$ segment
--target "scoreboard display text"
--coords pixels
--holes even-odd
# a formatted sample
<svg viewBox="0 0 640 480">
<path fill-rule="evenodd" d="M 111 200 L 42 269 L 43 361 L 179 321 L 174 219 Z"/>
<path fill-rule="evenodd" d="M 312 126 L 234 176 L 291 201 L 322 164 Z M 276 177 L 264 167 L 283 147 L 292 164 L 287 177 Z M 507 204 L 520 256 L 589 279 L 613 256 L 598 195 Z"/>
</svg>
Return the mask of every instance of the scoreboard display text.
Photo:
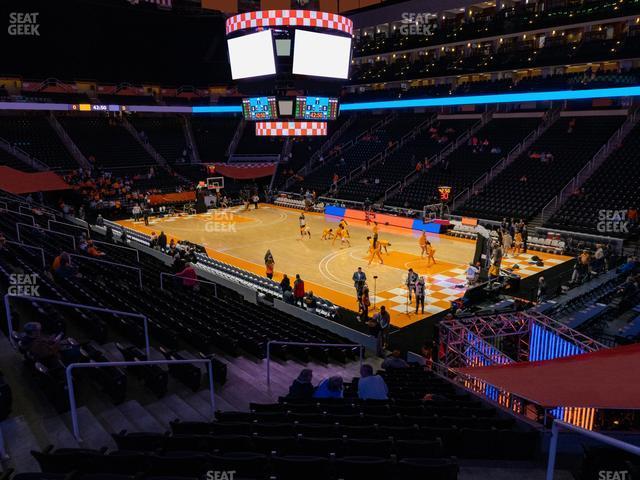
<svg viewBox="0 0 640 480">
<path fill-rule="evenodd" d="M 277 119 L 277 110 L 275 97 L 270 96 L 268 97 L 256 97 L 244 98 L 242 102 L 243 115 L 246 120 L 264 121 L 265 120 L 273 120 Z"/>
<path fill-rule="evenodd" d="M 301 120 L 316 120 L 320 121 L 333 120 L 337 119 L 338 109 L 338 98 L 304 96 L 296 97 L 295 118 Z"/>
</svg>

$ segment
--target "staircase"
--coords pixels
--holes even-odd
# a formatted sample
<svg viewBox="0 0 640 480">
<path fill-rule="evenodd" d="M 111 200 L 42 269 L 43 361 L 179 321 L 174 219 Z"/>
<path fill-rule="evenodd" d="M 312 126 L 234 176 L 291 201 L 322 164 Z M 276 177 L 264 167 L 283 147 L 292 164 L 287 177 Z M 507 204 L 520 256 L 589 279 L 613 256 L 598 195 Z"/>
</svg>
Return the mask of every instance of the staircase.
<svg viewBox="0 0 640 480">
<path fill-rule="evenodd" d="M 188 116 L 181 116 L 182 123 L 184 134 L 187 144 L 190 149 L 191 153 L 191 158 L 190 160 L 192 164 L 200 164 L 201 161 L 194 135 L 191 126 Z"/>
<path fill-rule="evenodd" d="M 121 120 L 124 127 L 132 136 L 159 165 L 163 166 L 167 166 L 167 162 L 165 158 L 153 147 L 149 141 L 145 142 L 141 137 L 140 134 L 132 124 L 127 120 L 125 116 L 122 116 Z"/>
<path fill-rule="evenodd" d="M 624 140 L 640 119 L 637 110 L 629 115 L 627 119 L 623 124 L 611 137 L 607 142 L 578 173 L 575 177 L 571 179 L 558 195 L 551 199 L 536 218 L 540 222 L 540 226 L 550 219 L 553 215 L 569 198 L 577 189 L 581 187 L 602 164 L 608 159 L 610 155 Z"/>
<path fill-rule="evenodd" d="M 434 166 L 442 162 L 449 155 L 457 149 L 461 145 L 465 143 L 491 119 L 489 112 L 483 114 L 482 118 L 467 131 L 459 136 L 455 141 L 450 143 L 438 153 L 432 156 L 429 160 L 429 164 Z M 396 194 L 400 190 L 404 188 L 420 178 L 417 171 L 414 169 L 406 175 L 403 180 L 399 181 L 387 189 L 382 197 L 377 201 L 385 202 Z"/>
<path fill-rule="evenodd" d="M 14 146 L 8 141 L 0 137 L 0 148 L 30 167 L 36 170 L 43 171 L 47 170 L 50 168 L 39 160 L 25 152 L 25 151 L 18 147 Z"/>
<path fill-rule="evenodd" d="M 166 432 L 170 430 L 170 422 L 176 419 L 187 421 L 210 421 L 212 417 L 208 386 L 195 393 L 170 375 L 168 392 L 163 398 L 157 398 L 143 387 L 142 381 L 128 374 L 128 397 L 135 397 L 115 406 L 106 396 L 83 382 L 76 383 L 77 391 L 84 391 L 85 402 L 78 404 L 78 416 L 81 441 L 77 442 L 72 433 L 70 413 L 57 414 L 34 382 L 30 378 L 20 354 L 15 351 L 4 336 L 0 336 L 0 365 L 14 391 L 14 415 L 0 423 L 0 430 L 4 435 L 9 460 L 4 464 L 20 472 L 35 472 L 40 471 L 30 451 L 43 449 L 50 445 L 70 447 L 99 448 L 117 448 L 110 434 L 122 431 Z M 225 385 L 215 384 L 215 409 L 228 411 L 237 410 L 248 411 L 250 402 L 277 402 L 278 397 L 286 394 L 291 383 L 303 366 L 295 361 L 271 360 L 271 388 L 266 385 L 266 361 L 248 357 L 230 357 L 218 353 L 218 358 L 228 364 L 227 379 Z M 345 365 L 312 363 L 305 366 L 312 369 L 317 380 L 333 375 L 341 375 L 348 380 L 359 375 L 359 362 L 355 361 Z M 124 360 L 114 343 L 107 343 L 99 347 L 111 361 Z M 150 359 L 164 359 L 163 355 L 152 347 Z M 372 358 L 367 361 L 379 369 L 381 359 Z M 196 358 L 189 351 L 180 351 L 183 358 Z"/>
<path fill-rule="evenodd" d="M 237 127 L 233 137 L 227 149 L 226 154 L 227 157 L 230 158 L 234 155 L 240 141 L 243 135 L 244 131 L 247 122 L 242 118 Z"/>
<path fill-rule="evenodd" d="M 471 187 L 458 194 L 453 200 L 451 210 L 454 211 L 461 207 L 473 196 L 481 192 L 492 179 L 505 169 L 526 150 L 552 125 L 560 118 L 560 110 L 554 110 L 549 112 L 549 116 L 543 120 L 542 124 L 523 139 L 519 144 L 512 148 L 510 152 L 493 166 L 490 171 L 482 175 L 473 183 Z"/>
<path fill-rule="evenodd" d="M 49 123 L 71 155 L 81 167 L 87 170 L 91 170 L 92 166 L 88 160 L 80 150 L 59 122 L 52 112 L 47 117 Z"/>
</svg>

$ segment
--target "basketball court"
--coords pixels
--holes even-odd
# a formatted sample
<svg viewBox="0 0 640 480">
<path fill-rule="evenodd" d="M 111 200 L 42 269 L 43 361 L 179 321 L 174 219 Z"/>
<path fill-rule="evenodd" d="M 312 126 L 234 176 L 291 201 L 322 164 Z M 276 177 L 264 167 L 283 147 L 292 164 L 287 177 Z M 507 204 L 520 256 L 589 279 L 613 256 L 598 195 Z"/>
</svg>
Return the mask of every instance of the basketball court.
<svg viewBox="0 0 640 480">
<path fill-rule="evenodd" d="M 340 241 L 320 240 L 324 228 L 336 228 L 340 218 L 328 216 L 322 213 L 305 213 L 312 238 L 301 238 L 298 219 L 302 211 L 271 205 L 260 204 L 259 208 L 246 210 L 244 206 L 193 214 L 150 219 L 150 225 L 146 227 L 142 221 L 124 220 L 117 223 L 147 234 L 164 231 L 168 238 L 190 241 L 204 246 L 211 257 L 261 275 L 265 275 L 264 255 L 269 248 L 275 260 L 275 280 L 279 282 L 285 272 L 293 280 L 298 273 L 305 282 L 305 289 L 348 309 L 358 311 L 355 289 L 351 277 L 359 265 L 366 272 L 372 306 L 385 305 L 391 316 L 393 325 L 403 327 L 449 308 L 450 302 L 464 295 L 466 269 L 474 254 L 475 241 L 436 234 L 427 234 L 436 251 L 437 264 L 427 265 L 427 259 L 420 257 L 419 232 L 397 227 L 379 225 L 379 238 L 390 243 L 388 255 L 383 252 L 384 265 L 375 260 L 368 266 L 368 242 L 366 237 L 371 235 L 371 228 L 364 221 L 348 220 L 351 246 L 341 246 Z M 535 252 L 502 259 L 502 268 L 507 269 L 516 263 L 520 266 L 517 274 L 525 278 L 567 261 L 571 257 Z M 415 314 L 415 304 L 408 305 L 407 290 L 404 284 L 408 267 L 425 277 L 427 288 L 424 313 Z M 530 264 L 530 258 L 534 253 L 544 260 L 544 267 Z"/>
</svg>

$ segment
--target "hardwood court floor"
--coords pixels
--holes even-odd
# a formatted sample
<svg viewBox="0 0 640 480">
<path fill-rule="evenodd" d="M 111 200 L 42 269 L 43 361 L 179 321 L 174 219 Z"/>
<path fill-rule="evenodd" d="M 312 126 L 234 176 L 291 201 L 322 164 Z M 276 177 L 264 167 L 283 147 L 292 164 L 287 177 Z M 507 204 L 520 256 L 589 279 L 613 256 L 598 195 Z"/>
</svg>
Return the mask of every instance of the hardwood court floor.
<svg viewBox="0 0 640 480">
<path fill-rule="evenodd" d="M 317 213 L 305 213 L 312 237 L 301 239 L 298 224 L 300 211 L 271 205 L 261 205 L 258 209 L 245 210 L 241 207 L 195 215 L 151 219 L 147 228 L 142 221 L 124 220 L 118 223 L 145 233 L 164 231 L 167 236 L 204 245 L 209 256 L 259 274 L 265 275 L 264 257 L 266 250 L 270 249 L 275 260 L 275 280 L 280 281 L 284 272 L 293 280 L 297 272 L 304 281 L 306 289 L 339 305 L 357 311 L 355 291 L 351 277 L 358 266 L 362 266 L 367 276 L 372 301 L 378 306 L 385 305 L 391 314 L 393 324 L 400 328 L 450 307 L 450 301 L 463 295 L 466 268 L 474 253 L 475 242 L 436 234 L 427 234 L 435 249 L 437 264 L 428 266 L 426 260 L 421 258 L 418 243 L 419 233 L 396 227 L 379 226 L 379 238 L 390 242 L 389 255 L 383 253 L 384 265 L 375 261 L 368 266 L 368 242 L 365 238 L 372 233 L 363 221 L 348 220 L 351 247 L 342 246 L 338 243 L 320 239 L 323 229 L 336 227 L 340 219 Z M 407 268 L 412 268 L 426 279 L 427 295 L 424 314 L 415 314 L 415 305 L 407 305 L 405 280 Z M 545 260 L 545 267 L 530 266 L 527 262 L 531 254 L 503 260 L 503 269 L 514 263 L 520 264 L 519 274 L 525 277 L 568 260 L 568 257 L 534 252 Z"/>
</svg>

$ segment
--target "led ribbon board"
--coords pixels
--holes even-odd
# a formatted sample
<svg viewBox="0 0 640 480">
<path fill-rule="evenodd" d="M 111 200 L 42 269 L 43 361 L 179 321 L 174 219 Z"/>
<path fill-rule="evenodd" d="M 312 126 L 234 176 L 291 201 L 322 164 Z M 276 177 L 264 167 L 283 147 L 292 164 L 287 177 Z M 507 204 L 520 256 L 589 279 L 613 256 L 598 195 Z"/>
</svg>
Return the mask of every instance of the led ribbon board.
<svg viewBox="0 0 640 480">
<path fill-rule="evenodd" d="M 418 99 L 383 101 L 346 103 L 341 104 L 341 111 L 378 110 L 383 109 L 432 107 L 500 103 L 533 102 L 559 100 L 573 100 L 603 98 L 627 97 L 640 96 L 640 85 L 631 87 L 623 87 L 581 90 L 568 90 L 503 94 L 481 95 Z"/>
</svg>

